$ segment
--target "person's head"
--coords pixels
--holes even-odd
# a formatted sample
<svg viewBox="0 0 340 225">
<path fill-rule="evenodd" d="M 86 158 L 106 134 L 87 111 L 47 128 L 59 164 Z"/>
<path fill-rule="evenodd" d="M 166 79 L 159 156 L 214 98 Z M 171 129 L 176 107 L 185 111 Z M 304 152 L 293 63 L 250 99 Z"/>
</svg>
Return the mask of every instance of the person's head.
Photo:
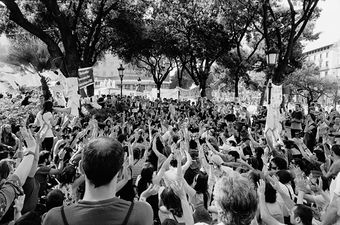
<svg viewBox="0 0 340 225">
<path fill-rule="evenodd" d="M 39 157 L 38 164 L 48 164 L 50 161 L 50 152 L 48 151 L 42 151 L 39 153 Z"/>
<path fill-rule="evenodd" d="M 334 119 L 334 124 L 339 125 L 340 123 L 340 116 L 336 116 Z"/>
<path fill-rule="evenodd" d="M 285 170 L 281 170 L 277 172 L 276 175 L 278 176 L 279 180 L 282 184 L 287 184 L 292 181 L 293 177 L 292 179 L 292 176 L 289 171 Z"/>
<path fill-rule="evenodd" d="M 53 103 L 50 101 L 46 101 L 45 103 L 44 101 L 43 108 L 43 113 L 50 112 L 54 111 L 53 110 Z"/>
<path fill-rule="evenodd" d="M 239 153 L 236 151 L 230 151 L 228 154 L 228 160 L 234 162 L 236 162 L 240 157 Z"/>
<path fill-rule="evenodd" d="M 276 201 L 277 193 L 275 189 L 274 189 L 270 183 L 266 182 L 265 191 L 265 202 L 270 203 L 275 203 Z"/>
<path fill-rule="evenodd" d="M 169 211 L 174 215 L 178 217 L 182 217 L 183 215 L 183 210 L 181 205 L 181 201 L 180 199 L 174 192 L 170 187 L 166 187 L 161 194 L 161 196 L 160 196 L 164 206 L 165 206 L 168 211 Z"/>
<path fill-rule="evenodd" d="M 212 220 L 212 219 L 207 209 L 203 207 L 197 207 L 195 210 L 193 216 L 195 225 L 196 224 L 211 224 Z"/>
<path fill-rule="evenodd" d="M 11 171 L 11 167 L 8 163 L 7 161 L 3 160 L 1 160 L 0 163 L 0 181 L 4 179 L 8 179 L 7 178 L 9 175 Z"/>
<path fill-rule="evenodd" d="M 47 194 L 46 203 L 46 210 L 48 211 L 53 208 L 58 207 L 63 205 L 63 200 L 64 202 L 65 197 L 62 191 L 58 189 L 55 189 L 51 191 Z"/>
<path fill-rule="evenodd" d="M 324 152 L 321 150 L 314 150 L 313 155 L 315 155 L 318 161 L 321 162 L 325 163 L 326 162 L 326 158 Z"/>
<path fill-rule="evenodd" d="M 340 145 L 333 145 L 331 149 L 333 157 L 338 158 L 340 158 Z"/>
<path fill-rule="evenodd" d="M 313 212 L 311 208 L 302 204 L 297 204 L 296 207 L 295 205 L 291 211 L 290 218 L 290 223 L 294 225 L 296 224 L 307 225 L 312 225 L 313 216 Z"/>
<path fill-rule="evenodd" d="M 166 219 L 160 224 L 163 225 L 178 225 L 178 221 L 177 223 L 175 220 L 167 218 L 168 219 Z"/>
<path fill-rule="evenodd" d="M 214 193 L 214 197 L 216 201 L 221 213 L 220 217 L 221 221 L 227 224 L 236 224 L 249 225 L 254 218 L 257 210 L 258 205 L 258 201 L 256 192 L 253 185 L 251 183 L 246 177 L 242 177 L 237 173 L 233 173 L 228 176 L 224 176 L 216 182 Z"/>
<path fill-rule="evenodd" d="M 10 124 L 7 124 L 3 125 L 2 133 L 5 134 L 11 134 L 12 133 L 12 129 Z"/>
<path fill-rule="evenodd" d="M 287 168 L 287 161 L 284 159 L 280 157 L 274 157 L 271 161 L 270 165 L 270 169 L 275 170 L 286 170 Z"/>
<path fill-rule="evenodd" d="M 103 137 L 92 140 L 86 147 L 83 152 L 81 166 L 86 178 L 89 182 L 95 188 L 107 185 L 111 182 L 116 178 L 118 173 L 121 169 L 123 164 L 124 158 L 124 151 L 122 145 L 117 141 L 111 138 Z"/>
</svg>

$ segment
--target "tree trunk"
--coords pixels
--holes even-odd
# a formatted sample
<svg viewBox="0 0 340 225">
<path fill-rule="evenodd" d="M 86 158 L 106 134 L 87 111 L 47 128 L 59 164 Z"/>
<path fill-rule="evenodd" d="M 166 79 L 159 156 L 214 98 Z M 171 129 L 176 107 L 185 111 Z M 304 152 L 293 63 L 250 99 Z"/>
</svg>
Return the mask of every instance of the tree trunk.
<svg viewBox="0 0 340 225">
<path fill-rule="evenodd" d="M 201 97 L 206 97 L 206 80 L 201 80 L 203 81 L 200 81 Z"/>
<path fill-rule="evenodd" d="M 234 97 L 237 98 L 239 97 L 239 90 L 238 86 L 239 80 L 238 78 L 235 79 L 234 90 L 235 94 Z"/>
<path fill-rule="evenodd" d="M 160 99 L 161 99 L 161 84 L 159 85 L 160 84 L 156 84 L 157 90 L 157 98 Z"/>
</svg>

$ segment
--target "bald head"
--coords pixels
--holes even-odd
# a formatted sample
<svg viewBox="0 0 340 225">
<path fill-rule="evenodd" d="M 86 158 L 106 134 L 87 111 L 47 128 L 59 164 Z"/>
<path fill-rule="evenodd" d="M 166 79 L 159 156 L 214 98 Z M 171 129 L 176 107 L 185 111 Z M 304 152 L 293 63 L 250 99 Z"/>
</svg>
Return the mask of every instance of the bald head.
<svg viewBox="0 0 340 225">
<path fill-rule="evenodd" d="M 124 152 L 121 144 L 117 141 L 111 138 L 106 137 L 102 137 L 93 140 L 87 145 L 83 152 L 83 156 L 82 158 L 84 171 L 87 178 L 95 187 L 98 187 L 109 184 L 119 171 L 122 167 L 124 159 Z"/>
</svg>

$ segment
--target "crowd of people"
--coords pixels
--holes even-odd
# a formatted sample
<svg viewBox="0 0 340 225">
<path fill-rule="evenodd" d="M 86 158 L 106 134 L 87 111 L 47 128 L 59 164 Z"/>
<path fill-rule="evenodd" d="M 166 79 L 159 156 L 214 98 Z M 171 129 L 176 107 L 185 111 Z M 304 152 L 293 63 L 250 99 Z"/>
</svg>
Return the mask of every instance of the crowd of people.
<svg viewBox="0 0 340 225">
<path fill-rule="evenodd" d="M 256 115 L 251 115 L 245 106 L 232 102 L 216 104 L 202 97 L 195 102 L 183 102 L 171 99 L 165 99 L 153 101 L 140 97 L 100 96 L 96 101 L 81 108 L 79 116 L 72 115 L 69 109 L 55 106 L 53 99 L 41 99 L 33 105 L 38 109 L 38 113 L 27 113 L 25 119 L 1 125 L 0 133 L 0 224 L 65 225 L 88 224 L 161 225 L 215 225 L 296 224 L 300 225 L 323 224 L 340 224 L 340 114 L 335 109 L 328 113 L 318 104 L 311 105 L 306 114 L 298 103 L 294 111 L 283 110 L 282 131 L 278 140 L 272 129 L 266 129 L 266 107 L 260 107 Z"/>
</svg>

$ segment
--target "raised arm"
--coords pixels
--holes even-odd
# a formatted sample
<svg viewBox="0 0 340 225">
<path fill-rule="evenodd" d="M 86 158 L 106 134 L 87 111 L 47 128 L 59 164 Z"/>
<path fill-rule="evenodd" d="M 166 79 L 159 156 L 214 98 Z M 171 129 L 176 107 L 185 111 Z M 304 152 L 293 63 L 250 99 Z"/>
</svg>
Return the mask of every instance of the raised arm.
<svg viewBox="0 0 340 225">
<path fill-rule="evenodd" d="M 14 173 L 19 179 L 22 186 L 25 182 L 31 170 L 27 168 L 32 168 L 33 163 L 37 146 L 36 140 L 34 138 L 31 132 L 26 129 L 28 128 L 20 128 L 21 132 L 25 140 L 27 145 L 27 149 L 24 153 L 24 158 L 16 169 Z"/>
<path fill-rule="evenodd" d="M 258 189 L 259 202 L 259 206 L 261 217 L 261 218 L 266 224 L 275 225 L 284 225 L 271 216 L 270 212 L 269 212 L 267 207 L 265 203 L 265 194 L 264 196 L 265 188 L 265 182 L 262 180 L 260 180 L 260 183 Z"/>
</svg>

